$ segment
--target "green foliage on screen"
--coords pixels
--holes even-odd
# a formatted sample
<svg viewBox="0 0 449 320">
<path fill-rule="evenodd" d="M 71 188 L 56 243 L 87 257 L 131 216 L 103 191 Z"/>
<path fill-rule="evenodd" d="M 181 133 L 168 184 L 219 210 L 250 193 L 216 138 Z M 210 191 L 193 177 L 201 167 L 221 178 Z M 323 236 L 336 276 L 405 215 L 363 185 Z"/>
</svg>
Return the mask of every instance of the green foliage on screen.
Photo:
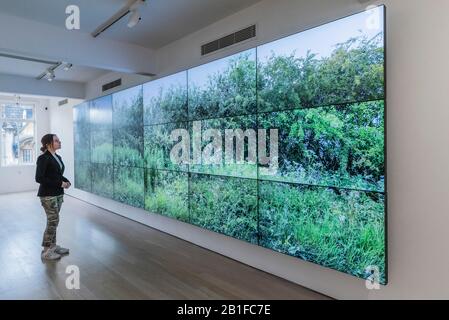
<svg viewBox="0 0 449 320">
<path fill-rule="evenodd" d="M 91 167 L 91 163 L 89 162 L 83 162 L 77 161 L 75 158 L 75 167 L 74 165 L 75 172 L 74 181 L 76 188 L 78 188 L 85 191 L 90 192 L 92 191 L 92 186 Z"/>
<path fill-rule="evenodd" d="M 368 30 L 362 13 L 330 24 L 288 37 L 160 79 L 82 104 L 75 108 L 74 121 L 75 156 L 75 183 L 78 188 L 184 222 L 363 278 L 368 278 L 367 266 L 379 267 L 381 283 L 386 283 L 385 212 L 385 59 L 382 22 L 377 31 Z M 267 164 L 260 163 L 261 154 L 275 138 L 270 134 L 266 136 L 266 144 L 257 146 L 256 163 L 225 163 L 226 130 L 278 129 L 277 166 L 273 172 Z M 189 134 L 187 163 L 174 163 L 171 152 L 180 139 L 171 135 L 174 129 Z M 206 163 L 203 152 L 211 142 L 222 141 L 223 153 L 216 153 L 219 164 Z M 201 138 L 210 129 L 218 129 L 218 140 Z M 242 151 L 247 161 L 252 151 L 246 143 Z M 379 7 L 380 21 L 385 9 Z M 244 141 L 250 141 L 249 133 Z"/>
<path fill-rule="evenodd" d="M 289 184 L 266 181 L 259 183 L 260 237 L 260 245 L 277 251 L 295 256 L 308 261 L 361 277 L 366 277 L 365 270 L 367 266 L 373 265 L 380 266 L 381 282 L 385 283 L 385 244 L 384 197 L 382 193 L 349 190 L 332 188 Z"/>
<path fill-rule="evenodd" d="M 143 99 L 144 125 L 150 125 L 179 122 L 188 120 L 187 98 L 187 72 L 186 71 L 147 83 L 143 85 Z"/>
<path fill-rule="evenodd" d="M 257 244 L 257 180 L 193 174 L 191 174 L 190 187 L 190 206 L 191 223 L 206 229 L 217 232 L 256 244 Z"/>
<path fill-rule="evenodd" d="M 120 167 L 116 166 L 118 167 L 114 167 L 114 190 L 113 195 L 115 200 L 119 201 L 134 207 L 144 208 L 144 168 L 128 167 Z"/>
<path fill-rule="evenodd" d="M 150 212 L 154 212 L 186 222 L 189 222 L 188 186 L 188 173 L 182 172 L 170 171 L 151 169 L 147 169 L 145 200 L 145 209 Z"/>
<path fill-rule="evenodd" d="M 257 104 L 256 95 L 256 49 L 251 50 L 201 66 L 188 70 L 188 97 L 189 119 L 194 120 L 213 118 L 217 118 L 256 113 Z"/>
<path fill-rule="evenodd" d="M 146 168 L 161 169 L 166 169 L 182 171 L 188 171 L 187 164 L 181 164 L 173 163 L 170 158 L 170 152 L 174 143 L 170 136 L 172 130 L 179 129 L 188 129 L 188 123 L 184 122 L 174 123 L 163 124 L 157 125 L 145 126 L 144 139 L 145 146 L 144 150 L 145 166 Z"/>
<path fill-rule="evenodd" d="M 114 193 L 114 186 L 113 182 L 114 174 L 113 167 L 112 165 L 108 165 L 93 163 L 92 166 L 92 193 L 96 194 L 100 196 L 108 198 L 113 199 Z"/>
<path fill-rule="evenodd" d="M 276 175 L 260 175 L 260 179 L 328 186 L 333 186 L 375 191 L 384 191 L 384 104 L 383 100 L 353 104 L 276 112 L 259 115 L 259 127 L 264 128 L 277 128 L 279 132 L 279 169 Z"/>
</svg>

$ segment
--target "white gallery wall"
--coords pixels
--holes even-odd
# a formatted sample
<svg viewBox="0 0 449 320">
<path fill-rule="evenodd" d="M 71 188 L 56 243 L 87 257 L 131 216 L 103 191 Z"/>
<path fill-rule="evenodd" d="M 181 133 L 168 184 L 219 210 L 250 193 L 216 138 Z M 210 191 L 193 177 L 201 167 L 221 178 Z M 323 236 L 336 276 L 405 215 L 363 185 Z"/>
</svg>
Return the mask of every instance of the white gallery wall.
<svg viewBox="0 0 449 320">
<path fill-rule="evenodd" d="M 52 98 L 49 101 L 50 111 L 49 115 L 50 131 L 58 136 L 61 141 L 61 149 L 57 152 L 62 157 L 65 167 L 64 176 L 70 180 L 74 185 L 74 147 L 73 140 L 74 142 L 73 127 L 73 107 L 85 100 L 73 99 L 68 99 L 68 103 L 61 106 L 57 103 L 62 99 Z"/>
<path fill-rule="evenodd" d="M 449 43 L 446 38 L 449 28 L 449 0 L 385 0 L 368 2 L 387 5 L 387 137 L 388 213 L 388 232 L 389 284 L 379 290 L 367 290 L 363 280 L 332 270 L 167 218 L 74 189 L 66 193 L 235 259 L 252 266 L 287 279 L 309 288 L 339 299 L 414 299 L 449 298 L 449 278 L 445 275 L 449 267 L 449 231 L 449 150 L 448 146 L 449 128 L 448 85 L 449 59 Z M 361 11 L 366 7 L 357 0 L 266 0 L 158 50 L 158 75 L 165 75 L 213 60 L 347 15 Z M 204 59 L 200 58 L 200 45 L 254 23 L 258 25 L 258 36 L 256 40 L 223 51 Z M 73 147 L 65 143 L 73 140 L 71 111 L 54 106 L 51 110 L 51 131 L 58 133 L 62 139 L 63 145 L 61 153 L 68 168 L 68 177 L 73 173 Z"/>
<path fill-rule="evenodd" d="M 33 78 L 18 75 L 0 74 L 0 90 L 4 92 L 14 92 L 19 93 L 22 95 L 26 94 L 30 95 L 47 96 L 45 97 L 54 96 L 78 98 L 84 98 L 85 94 L 85 86 L 83 83 L 67 81 L 57 81 L 49 82 L 44 80 L 38 81 Z"/>
<path fill-rule="evenodd" d="M 142 84 L 151 80 L 151 77 L 141 75 L 137 74 L 131 74 L 115 72 L 110 72 L 94 80 L 90 81 L 86 84 L 85 93 L 85 99 L 88 100 L 96 98 L 100 96 L 108 95 L 118 91 L 124 90 L 131 87 Z M 104 92 L 102 90 L 102 86 L 107 83 L 117 80 L 117 79 L 121 79 L 121 85 L 108 90 Z"/>
</svg>

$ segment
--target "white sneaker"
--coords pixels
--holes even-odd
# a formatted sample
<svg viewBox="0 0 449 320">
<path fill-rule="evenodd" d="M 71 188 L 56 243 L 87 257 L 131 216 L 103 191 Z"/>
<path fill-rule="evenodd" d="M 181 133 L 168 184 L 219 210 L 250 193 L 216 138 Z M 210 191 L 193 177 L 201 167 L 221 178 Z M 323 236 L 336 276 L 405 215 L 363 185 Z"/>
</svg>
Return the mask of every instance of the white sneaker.
<svg viewBox="0 0 449 320">
<path fill-rule="evenodd" d="M 61 258 L 61 255 L 55 252 L 55 247 L 44 250 L 43 250 L 41 254 L 41 258 L 45 260 L 57 260 Z"/>
<path fill-rule="evenodd" d="M 69 254 L 69 249 L 61 247 L 58 245 L 57 244 L 54 250 L 57 254 L 61 255 L 65 255 Z"/>
</svg>

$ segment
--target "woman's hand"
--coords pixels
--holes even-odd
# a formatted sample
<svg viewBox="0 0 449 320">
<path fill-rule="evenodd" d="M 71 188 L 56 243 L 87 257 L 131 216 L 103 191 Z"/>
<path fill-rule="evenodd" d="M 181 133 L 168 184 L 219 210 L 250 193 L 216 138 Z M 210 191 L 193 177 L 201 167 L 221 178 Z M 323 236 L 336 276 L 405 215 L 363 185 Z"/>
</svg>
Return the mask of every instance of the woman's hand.
<svg viewBox="0 0 449 320">
<path fill-rule="evenodd" d="M 66 189 L 70 188 L 71 184 L 68 182 L 62 182 L 62 186 L 61 187 L 65 189 Z"/>
</svg>

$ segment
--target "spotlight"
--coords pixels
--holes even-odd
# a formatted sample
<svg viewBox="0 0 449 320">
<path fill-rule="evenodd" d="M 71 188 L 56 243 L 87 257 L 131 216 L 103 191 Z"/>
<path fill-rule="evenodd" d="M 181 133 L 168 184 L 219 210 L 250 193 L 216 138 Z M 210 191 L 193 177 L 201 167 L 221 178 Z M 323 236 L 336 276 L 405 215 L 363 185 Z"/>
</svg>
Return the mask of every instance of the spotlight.
<svg viewBox="0 0 449 320">
<path fill-rule="evenodd" d="M 110 18 L 102 24 L 95 30 L 91 34 L 94 38 L 98 36 L 124 17 L 129 16 L 129 21 L 128 19 L 127 26 L 132 29 L 141 19 L 141 13 L 144 13 L 139 11 L 143 6 L 147 4 L 149 0 L 135 0 L 130 4 L 126 5 Z"/>
<path fill-rule="evenodd" d="M 70 63 L 66 63 L 63 68 L 64 71 L 69 71 L 73 66 L 74 65 Z"/>
<path fill-rule="evenodd" d="M 133 28 L 141 19 L 141 17 L 139 11 L 136 9 L 130 11 L 131 15 L 130 16 L 129 21 L 127 25 L 129 28 Z"/>
<path fill-rule="evenodd" d="M 47 69 L 45 76 L 48 81 L 50 82 L 54 80 L 55 79 L 55 75 L 53 70 L 51 69 Z"/>
</svg>

